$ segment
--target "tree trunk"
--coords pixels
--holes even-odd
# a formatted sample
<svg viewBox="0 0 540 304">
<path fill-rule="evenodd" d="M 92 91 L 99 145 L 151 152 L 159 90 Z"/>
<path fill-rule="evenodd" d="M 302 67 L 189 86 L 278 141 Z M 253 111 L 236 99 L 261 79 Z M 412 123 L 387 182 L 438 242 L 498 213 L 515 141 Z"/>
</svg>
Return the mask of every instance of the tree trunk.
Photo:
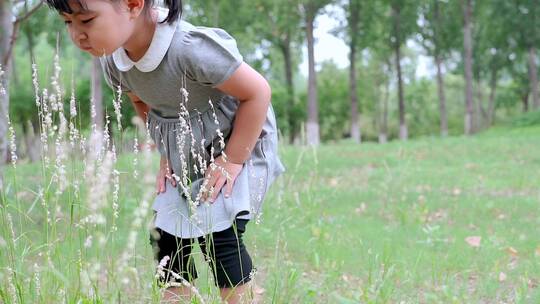
<svg viewBox="0 0 540 304">
<path fill-rule="evenodd" d="M 378 139 L 379 139 L 379 143 L 383 144 L 387 142 L 387 138 L 388 128 L 387 124 L 388 122 L 388 105 L 389 95 L 390 87 L 389 89 L 390 84 L 387 80 L 384 89 L 384 91 L 382 103 L 382 108 L 381 119 L 380 117 L 381 122 L 379 130 L 379 134 Z"/>
<path fill-rule="evenodd" d="M 314 38 L 313 34 L 314 30 L 314 25 L 315 13 L 307 12 L 306 15 L 306 31 L 308 55 L 308 98 L 307 105 L 308 115 L 306 129 L 307 144 L 312 145 L 319 145 L 320 141 L 318 115 L 317 84 L 315 67 L 314 48 Z"/>
<path fill-rule="evenodd" d="M 11 9 L 11 1 L 4 1 L 0 1 L 0 28 L 3 28 L 0 32 L 0 61 L 1 69 L 5 72 L 0 77 L 0 147 L 0 166 L 4 165 L 7 161 L 8 133 L 7 117 L 9 109 L 9 88 L 10 66 L 10 62 L 8 54 L 10 49 L 12 30 L 13 32 L 13 23 L 12 25 L 13 15 Z M 0 189 L 1 187 L 1 176 L 0 178 Z"/>
<path fill-rule="evenodd" d="M 358 96 L 357 87 L 356 64 L 356 48 L 353 43 L 350 48 L 350 97 L 351 131 L 351 137 L 354 142 L 359 143 L 361 142 L 361 132 L 359 122 L 359 113 Z"/>
<path fill-rule="evenodd" d="M 35 135 L 35 130 L 32 123 L 29 119 L 24 126 L 24 139 L 26 151 L 26 155 L 31 162 L 35 162 L 40 160 L 40 155 L 41 151 L 40 147 L 41 143 L 39 137 Z"/>
<path fill-rule="evenodd" d="M 466 136 L 474 133 L 473 125 L 473 117 L 474 113 L 473 104 L 473 84 L 472 61 L 472 27 L 471 23 L 472 15 L 472 0 L 462 0 L 464 19 L 463 31 L 464 39 L 464 61 L 466 89 L 465 92 L 465 109 L 464 129 Z"/>
<path fill-rule="evenodd" d="M 288 104 L 285 108 L 285 120 L 289 126 L 289 141 L 292 145 L 296 134 L 296 121 L 292 114 L 290 110 L 295 104 L 295 100 L 294 96 L 295 94 L 293 78 L 293 71 L 291 50 L 290 39 L 290 35 L 288 32 L 281 45 L 281 50 L 283 55 L 284 61 L 284 65 L 285 75 L 287 94 Z"/>
<path fill-rule="evenodd" d="M 531 91 L 532 99 L 532 103 L 533 109 L 540 109 L 540 104 L 538 84 L 537 68 L 536 61 L 536 49 L 533 45 L 529 49 L 529 79 Z"/>
<path fill-rule="evenodd" d="M 397 74 L 398 86 L 399 117 L 400 122 L 400 126 L 399 135 L 401 140 L 407 140 L 408 136 L 408 132 L 406 123 L 405 112 L 405 107 L 403 85 L 402 73 L 401 68 L 401 43 L 400 34 L 401 30 L 400 17 L 400 8 L 397 6 L 393 6 L 392 10 L 394 26 L 394 37 L 395 39 L 394 44 L 395 62 Z"/>
<path fill-rule="evenodd" d="M 488 119 L 488 114 L 485 108 L 484 107 L 484 93 L 480 79 L 479 78 L 476 82 L 476 86 L 477 96 L 475 107 L 475 118 L 473 121 L 477 123 L 474 125 L 474 129 L 478 131 L 484 128 Z"/>
<path fill-rule="evenodd" d="M 93 119 L 92 123 L 96 126 L 97 130 L 103 130 L 104 120 L 103 98 L 102 95 L 102 83 L 101 79 L 102 75 L 101 70 L 101 66 L 98 57 L 93 57 L 92 63 L 91 82 L 91 99 L 95 107 L 95 111 L 96 115 Z"/>
<path fill-rule="evenodd" d="M 497 76 L 498 72 L 496 69 L 492 69 L 491 73 L 490 86 L 490 91 L 488 103 L 488 126 L 494 125 L 493 124 L 495 117 L 495 102 L 497 83 Z"/>
<path fill-rule="evenodd" d="M 528 112 L 529 110 L 529 105 L 528 101 L 529 97 L 529 93 L 528 91 L 524 93 L 521 98 L 523 107 L 523 112 Z"/>
<path fill-rule="evenodd" d="M 440 56 L 436 55 L 435 59 L 437 71 L 437 82 L 439 102 L 440 122 L 440 128 L 441 136 L 446 137 L 448 134 L 448 126 L 446 106 L 446 101 L 444 89 L 444 78 L 441 67 L 442 63 Z"/>
<path fill-rule="evenodd" d="M 352 140 L 357 143 L 361 143 L 361 131 L 359 122 L 360 118 L 358 98 L 356 66 L 357 48 L 357 37 L 360 7 L 351 0 L 349 2 L 349 8 L 350 16 L 348 21 L 349 25 L 350 45 L 349 44 L 350 52 L 349 79 L 350 101 L 350 113 L 351 127 L 350 132 Z"/>
<path fill-rule="evenodd" d="M 27 39 L 28 45 L 29 54 L 31 63 L 34 63 L 35 59 L 34 51 L 34 47 L 35 43 L 34 43 L 32 31 L 31 27 L 27 27 L 26 32 L 25 30 L 25 35 Z"/>
</svg>

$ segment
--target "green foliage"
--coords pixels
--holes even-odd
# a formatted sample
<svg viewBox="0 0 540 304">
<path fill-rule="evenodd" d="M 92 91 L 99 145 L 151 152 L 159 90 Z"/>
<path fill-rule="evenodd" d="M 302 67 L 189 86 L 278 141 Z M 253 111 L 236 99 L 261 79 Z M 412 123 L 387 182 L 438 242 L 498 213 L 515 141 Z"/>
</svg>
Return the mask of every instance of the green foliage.
<svg viewBox="0 0 540 304">
<path fill-rule="evenodd" d="M 519 116 L 512 121 L 512 125 L 516 127 L 522 127 L 539 126 L 540 124 L 540 110 L 538 111 L 532 111 Z"/>
<path fill-rule="evenodd" d="M 405 89 L 406 114 L 411 136 L 438 134 L 438 101 L 434 78 L 417 79 L 416 73 L 419 51 L 409 46 L 412 41 L 421 44 L 429 57 L 437 53 L 443 56 L 446 75 L 445 84 L 450 134 L 459 134 L 463 128 L 463 80 L 461 76 L 462 28 L 462 9 L 460 1 L 424 0 L 420 1 L 404 0 L 371 1 L 359 0 L 275 0 L 203 1 L 187 0 L 185 4 L 184 18 L 198 25 L 222 27 L 235 37 L 245 60 L 269 80 L 273 91 L 272 101 L 282 134 L 292 138 L 297 136 L 306 117 L 306 79 L 298 73 L 298 68 L 303 59 L 302 47 L 305 42 L 305 17 L 314 17 L 318 13 L 330 11 L 326 5 L 330 4 L 343 9 L 344 15 L 330 15 L 343 18 L 332 32 L 349 44 L 354 41 L 358 48 L 357 81 L 363 138 L 376 140 L 381 120 L 381 111 L 384 98 L 388 94 L 389 136 L 393 138 L 397 131 L 397 104 L 393 47 L 398 40 L 402 45 L 402 64 Z M 496 117 L 505 120 L 521 110 L 530 90 L 528 71 L 528 47 L 538 41 L 538 6 L 529 0 L 511 1 L 474 1 L 474 56 L 475 86 L 487 98 L 491 76 L 496 78 Z M 12 101 L 10 105 L 11 118 L 17 125 L 30 120 L 36 125 L 37 115 L 31 77 L 30 59 L 32 52 L 38 66 L 40 83 L 49 84 L 53 69 L 54 50 L 58 47 L 61 61 L 65 98 L 69 99 L 72 83 L 79 103 L 79 121 L 84 126 L 90 121 L 90 58 L 74 48 L 58 15 L 44 7 L 22 24 L 14 53 L 14 74 L 11 78 L 10 90 Z M 336 68 L 332 63 L 320 64 L 318 91 L 322 140 L 334 140 L 349 135 L 349 71 Z M 285 53 L 285 45 L 290 45 L 291 70 L 293 83 L 291 88 L 287 87 Z M 135 109 L 126 101 L 123 107 L 123 126 L 128 128 Z M 106 113 L 112 113 L 112 90 L 103 84 Z M 349 27 L 354 11 L 358 11 L 358 27 Z M 396 14 L 399 10 L 399 31 L 396 31 Z"/>
<path fill-rule="evenodd" d="M 348 79 L 347 70 L 339 70 L 332 61 L 327 61 L 322 64 L 319 74 L 318 83 L 319 109 L 319 114 L 320 134 L 322 140 L 338 140 L 344 137 L 349 132 L 350 128 L 349 118 L 350 112 L 349 108 Z"/>
</svg>

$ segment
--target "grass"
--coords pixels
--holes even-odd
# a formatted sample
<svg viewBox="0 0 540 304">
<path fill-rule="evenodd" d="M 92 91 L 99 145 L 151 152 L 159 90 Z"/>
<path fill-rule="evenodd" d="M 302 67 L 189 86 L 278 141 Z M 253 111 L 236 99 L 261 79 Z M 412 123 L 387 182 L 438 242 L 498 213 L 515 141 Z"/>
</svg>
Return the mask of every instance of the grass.
<svg viewBox="0 0 540 304">
<path fill-rule="evenodd" d="M 275 244 L 280 240 L 286 244 L 284 263 L 301 275 L 295 283 L 302 287 L 294 296 L 295 302 L 340 303 L 399 303 L 453 303 L 535 303 L 540 301 L 540 293 L 537 288 L 539 276 L 540 247 L 538 205 L 539 201 L 540 157 L 537 152 L 540 147 L 540 127 L 523 129 L 495 130 L 473 137 L 458 137 L 443 139 L 427 138 L 406 143 L 394 142 L 387 145 L 367 144 L 360 145 L 346 144 L 323 146 L 315 151 L 286 147 L 283 154 L 290 172 L 281 180 L 282 204 L 275 206 L 275 197 L 266 202 L 266 215 L 264 224 L 252 230 L 250 236 L 261 244 Z M 482 236 L 481 245 L 473 248 L 464 241 L 467 236 Z M 271 284 L 284 280 L 282 275 Z M 498 279 L 502 271 L 507 279 Z"/>
<path fill-rule="evenodd" d="M 540 303 L 540 217 L 538 212 L 540 169 L 540 126 L 515 128 L 497 128 L 472 137 L 427 138 L 406 142 L 394 142 L 384 145 L 369 143 L 358 145 L 346 142 L 316 148 L 283 146 L 280 153 L 288 172 L 278 179 L 266 199 L 261 223 L 250 222 L 244 238 L 258 270 L 256 281 L 264 287 L 265 303 Z M 5 173 L 10 187 L 4 201 L 8 205 L 3 210 L 12 214 L 16 236 L 13 255 L 17 259 L 12 265 L 6 251 L 11 240 L 9 225 L 3 221 L 0 237 L 8 243 L 0 251 L 0 300 L 9 304 L 8 266 L 15 265 L 16 275 L 11 279 L 24 297 L 17 303 L 52 302 L 62 291 L 70 304 L 82 298 L 87 303 L 157 301 L 156 287 L 152 286 L 153 264 L 146 224 L 137 228 L 137 240 L 127 267 L 132 270 L 120 272 L 129 282 L 126 288 L 114 265 L 125 250 L 134 213 L 140 205 L 145 183 L 135 181 L 131 174 L 133 154 L 119 156 L 118 167 L 121 177 L 120 206 L 116 232 L 110 233 L 110 226 L 73 228 L 78 214 L 85 213 L 85 199 L 50 198 L 48 205 L 58 204 L 57 222 L 45 231 L 43 206 L 39 202 L 28 212 L 36 198 L 35 192 L 42 181 L 39 164 L 21 164 Z M 210 299 L 217 299 L 217 292 L 212 285 L 209 271 L 200 258 L 198 262 L 199 276 L 197 287 Z M 35 293 L 34 262 L 39 265 L 41 297 Z M 464 241 L 468 236 L 481 236 L 480 245 L 475 247 Z M 96 279 L 90 286 L 98 287 L 92 292 L 84 281 L 84 272 Z M 94 244 L 88 248 L 83 245 L 88 235 L 95 235 Z M 154 174 L 159 160 L 154 155 L 153 164 L 147 170 Z M 99 262 L 101 266 L 93 277 L 91 266 Z M 107 241 L 98 246 L 100 235 Z M 111 211 L 108 207 L 107 219 L 112 219 Z"/>
</svg>

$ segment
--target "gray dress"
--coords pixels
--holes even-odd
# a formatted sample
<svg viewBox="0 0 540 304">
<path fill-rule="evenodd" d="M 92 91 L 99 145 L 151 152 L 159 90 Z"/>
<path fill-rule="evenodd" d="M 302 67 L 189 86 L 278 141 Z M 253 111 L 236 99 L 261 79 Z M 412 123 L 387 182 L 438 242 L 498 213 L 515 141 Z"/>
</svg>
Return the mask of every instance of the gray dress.
<svg viewBox="0 0 540 304">
<path fill-rule="evenodd" d="M 204 177 L 200 169 L 208 165 L 213 157 L 219 156 L 223 149 L 222 143 L 227 141 L 232 129 L 239 101 L 215 88 L 231 76 L 243 61 L 233 38 L 224 30 L 216 28 L 196 27 L 183 20 L 171 25 L 159 23 L 148 51 L 139 62 L 132 62 L 122 48 L 101 59 L 108 84 L 116 88 L 119 84 L 124 92 L 132 92 L 152 108 L 148 115 L 149 132 L 162 156 L 166 156 L 174 173 L 188 183 L 174 187 L 167 183 L 165 193 L 157 195 L 152 208 L 156 211 L 155 226 L 169 233 L 182 238 L 192 238 L 229 228 L 235 218 L 252 219 L 260 215 L 265 194 L 275 178 L 285 170 L 278 156 L 277 146 L 278 142 L 276 122 L 272 106 L 268 110 L 263 128 L 249 159 L 245 163 L 234 184 L 232 194 L 229 198 L 225 198 L 222 190 L 213 204 L 196 200 Z M 161 10 L 158 15 L 163 19 L 167 11 Z"/>
</svg>

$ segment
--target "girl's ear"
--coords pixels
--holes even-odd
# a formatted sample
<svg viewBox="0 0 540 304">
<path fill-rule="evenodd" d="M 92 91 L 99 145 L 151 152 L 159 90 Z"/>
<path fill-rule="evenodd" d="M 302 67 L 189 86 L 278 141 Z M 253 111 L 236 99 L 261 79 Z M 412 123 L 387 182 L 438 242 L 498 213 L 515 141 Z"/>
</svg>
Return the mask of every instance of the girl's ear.
<svg viewBox="0 0 540 304">
<path fill-rule="evenodd" d="M 145 0 L 123 0 L 128 9 L 128 13 L 130 14 L 131 19 L 132 19 L 136 18 L 143 12 L 145 4 Z"/>
</svg>

